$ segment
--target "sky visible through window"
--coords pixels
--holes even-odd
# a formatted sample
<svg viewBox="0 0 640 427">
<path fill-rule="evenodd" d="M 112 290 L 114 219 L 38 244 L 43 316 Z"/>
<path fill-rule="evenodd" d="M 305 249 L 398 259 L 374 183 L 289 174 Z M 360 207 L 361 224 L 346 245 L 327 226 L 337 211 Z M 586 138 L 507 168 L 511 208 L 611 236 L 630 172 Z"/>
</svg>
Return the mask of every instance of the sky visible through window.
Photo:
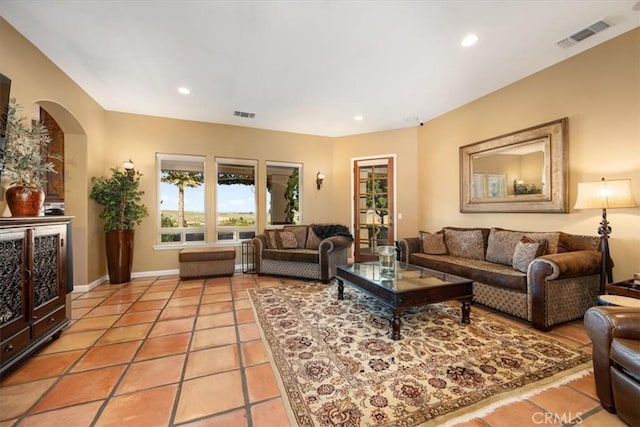
<svg viewBox="0 0 640 427">
<path fill-rule="evenodd" d="M 255 212 L 255 200 L 254 187 L 238 184 L 217 186 L 218 190 L 218 211 L 231 213 L 246 212 Z M 184 194 L 185 204 L 185 211 L 190 212 L 204 212 L 205 199 L 203 186 L 196 188 L 185 188 Z M 163 210 L 178 210 L 178 188 L 174 185 L 165 183 L 161 183 L 161 197 Z"/>
</svg>

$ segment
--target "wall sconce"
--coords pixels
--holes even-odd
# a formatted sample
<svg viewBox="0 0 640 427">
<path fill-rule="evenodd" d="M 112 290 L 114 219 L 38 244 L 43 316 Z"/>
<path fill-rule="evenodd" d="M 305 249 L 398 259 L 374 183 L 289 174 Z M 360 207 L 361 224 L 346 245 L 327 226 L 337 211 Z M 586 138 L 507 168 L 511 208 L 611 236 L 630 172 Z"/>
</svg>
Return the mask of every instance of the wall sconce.
<svg viewBox="0 0 640 427">
<path fill-rule="evenodd" d="M 604 293 L 606 283 L 613 283 L 612 268 L 608 240 L 611 231 L 611 227 L 607 217 L 607 209 L 616 208 L 632 208 L 637 206 L 631 190 L 631 179 L 613 180 L 607 181 L 603 177 L 601 181 L 578 183 L 578 194 L 574 209 L 602 209 L 602 218 L 598 232 L 601 237 L 601 250 L 602 256 L 600 280 L 600 294 Z"/>
<path fill-rule="evenodd" d="M 125 170 L 127 174 L 131 177 L 133 176 L 135 172 L 134 168 L 135 166 L 134 162 L 130 159 L 128 161 L 124 161 L 122 164 L 123 169 Z"/>
<path fill-rule="evenodd" d="M 322 186 L 325 176 L 323 173 L 318 172 L 316 176 L 316 179 L 317 189 L 320 190 Z"/>
</svg>

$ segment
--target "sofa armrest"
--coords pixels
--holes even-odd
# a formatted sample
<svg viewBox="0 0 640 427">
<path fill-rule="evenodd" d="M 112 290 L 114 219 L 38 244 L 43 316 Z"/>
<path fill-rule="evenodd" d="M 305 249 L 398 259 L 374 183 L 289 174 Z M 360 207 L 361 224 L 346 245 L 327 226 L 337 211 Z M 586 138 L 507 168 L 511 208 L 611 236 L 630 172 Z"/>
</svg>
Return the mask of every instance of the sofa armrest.
<svg viewBox="0 0 640 427">
<path fill-rule="evenodd" d="M 622 338 L 640 340 L 640 310 L 636 308 L 599 306 L 588 309 L 584 317 L 584 322 L 586 330 L 592 342 L 592 356 L 597 393 L 603 407 L 610 411 L 615 409 L 611 385 L 610 367 L 611 363 L 610 354 L 611 343 L 614 338 Z"/>
<path fill-rule="evenodd" d="M 333 251 L 351 247 L 352 240 L 347 237 L 343 236 L 332 236 L 324 239 L 320 242 L 318 249 L 320 253 L 328 253 Z"/>
<path fill-rule="evenodd" d="M 577 277 L 595 274 L 600 274 L 602 254 L 600 252 L 589 250 L 583 250 L 581 251 L 575 251 L 544 255 L 534 259 L 529 267 L 530 272 L 537 277 L 543 277 L 547 280 L 552 280 L 560 278 L 566 278 Z"/>
<path fill-rule="evenodd" d="M 412 237 L 398 240 L 398 247 L 400 252 L 400 256 L 399 260 L 402 262 L 409 263 L 409 258 L 412 253 L 416 253 L 421 252 L 421 242 L 420 237 Z"/>
<path fill-rule="evenodd" d="M 252 244 L 254 251 L 254 266 L 256 273 L 261 274 L 261 266 L 262 254 L 263 250 L 267 247 L 266 244 L 266 236 L 262 234 L 255 236 L 252 240 Z"/>
<path fill-rule="evenodd" d="M 531 321 L 535 328 L 546 332 L 551 329 L 548 320 L 548 314 L 566 310 L 561 299 L 557 298 L 558 294 L 567 293 L 567 289 L 553 289 L 554 286 L 563 286 L 562 283 L 571 282 L 575 293 L 573 297 L 578 299 L 582 302 L 584 311 L 580 309 L 576 316 L 581 316 L 587 308 L 594 304 L 598 291 L 593 289 L 593 277 L 600 273 L 601 253 L 596 251 L 584 250 L 546 255 L 534 259 L 529 265 L 527 275 L 527 286 L 531 304 Z"/>
</svg>

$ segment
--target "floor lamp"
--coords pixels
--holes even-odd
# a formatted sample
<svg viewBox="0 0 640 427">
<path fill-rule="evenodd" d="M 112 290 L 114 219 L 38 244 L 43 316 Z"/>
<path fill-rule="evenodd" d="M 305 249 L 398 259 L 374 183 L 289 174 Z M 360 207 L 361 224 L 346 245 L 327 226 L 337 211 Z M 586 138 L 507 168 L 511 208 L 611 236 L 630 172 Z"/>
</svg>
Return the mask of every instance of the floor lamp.
<svg viewBox="0 0 640 427">
<path fill-rule="evenodd" d="M 607 209 L 616 208 L 631 208 L 637 206 L 633 197 L 631 190 L 631 180 L 627 179 L 623 180 L 606 180 L 603 177 L 601 181 L 580 183 L 578 185 L 578 194 L 574 209 L 602 209 L 602 218 L 598 232 L 601 237 L 601 250 L 602 258 L 600 278 L 600 294 L 604 294 L 605 284 L 613 282 L 612 269 L 608 240 L 612 230 L 607 219 Z"/>
</svg>

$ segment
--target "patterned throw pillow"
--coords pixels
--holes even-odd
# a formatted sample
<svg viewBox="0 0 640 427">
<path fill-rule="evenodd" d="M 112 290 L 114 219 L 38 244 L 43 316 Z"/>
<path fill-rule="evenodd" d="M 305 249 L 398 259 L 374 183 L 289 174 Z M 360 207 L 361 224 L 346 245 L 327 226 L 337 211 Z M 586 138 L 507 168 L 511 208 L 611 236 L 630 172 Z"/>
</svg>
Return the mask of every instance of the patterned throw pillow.
<svg viewBox="0 0 640 427">
<path fill-rule="evenodd" d="M 521 240 L 525 233 L 523 232 L 492 228 L 489 235 L 486 256 L 486 260 L 492 262 L 507 265 L 512 265 L 513 260 L 513 256 L 516 246 Z"/>
<path fill-rule="evenodd" d="M 534 240 L 524 236 L 517 244 L 514 252 L 512 266 L 517 270 L 526 273 L 529 264 L 536 258 L 544 254 L 547 248 L 547 243 L 546 239 L 538 240 Z"/>
<path fill-rule="evenodd" d="M 279 249 L 293 249 L 297 248 L 297 240 L 295 235 L 292 231 L 278 230 L 276 232 L 276 239 Z"/>
<path fill-rule="evenodd" d="M 480 229 L 474 230 L 463 230 L 445 229 L 445 242 L 449 255 L 465 258 L 473 259 L 484 260 L 484 241 L 482 232 Z"/>
<path fill-rule="evenodd" d="M 266 237 L 267 250 L 268 249 L 276 249 L 279 247 L 278 246 L 276 238 L 276 230 L 265 230 L 264 233 Z"/>
<path fill-rule="evenodd" d="M 442 232 L 434 233 L 420 231 L 421 244 L 421 248 L 422 252 L 426 254 L 439 255 L 447 254 L 447 249 L 444 238 L 444 234 Z"/>
</svg>

